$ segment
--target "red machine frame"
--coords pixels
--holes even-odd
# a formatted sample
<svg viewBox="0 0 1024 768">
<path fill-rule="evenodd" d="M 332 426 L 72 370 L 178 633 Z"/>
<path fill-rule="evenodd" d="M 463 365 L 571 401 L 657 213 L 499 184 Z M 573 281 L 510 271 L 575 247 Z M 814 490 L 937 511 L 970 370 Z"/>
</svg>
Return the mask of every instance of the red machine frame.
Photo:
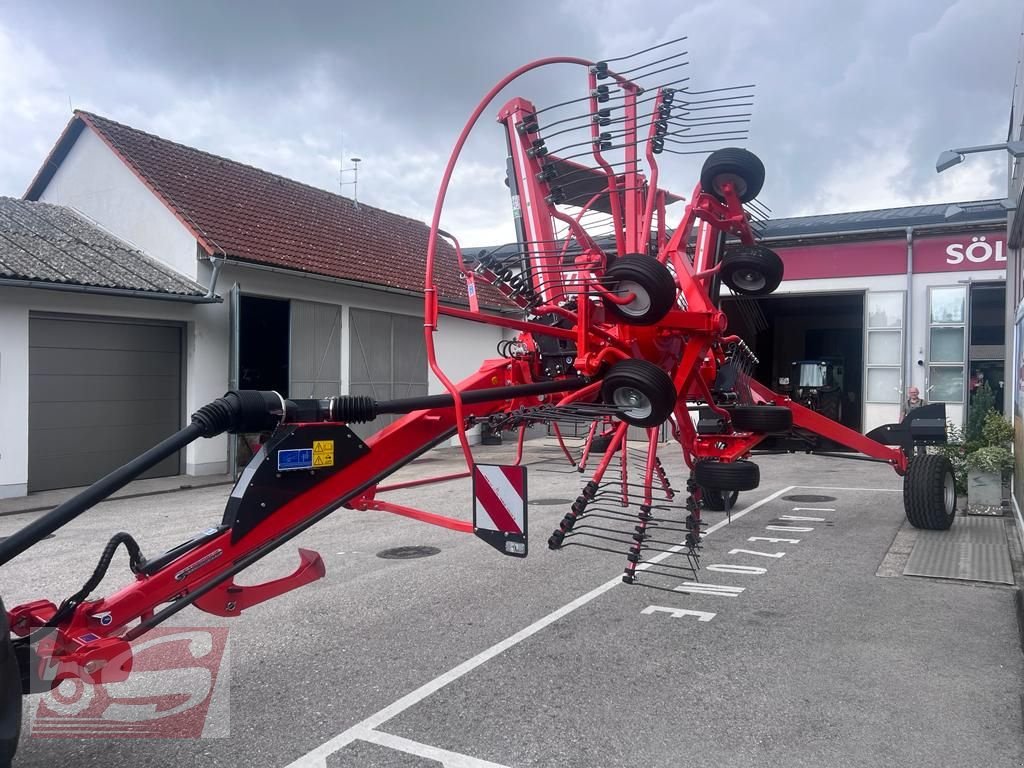
<svg viewBox="0 0 1024 768">
<path fill-rule="evenodd" d="M 258 586 L 238 586 L 234 575 L 339 507 L 390 512 L 461 532 L 473 532 L 471 523 L 379 499 L 388 490 L 467 477 L 475 463 L 466 428 L 491 416 L 542 411 L 561 413 L 583 405 L 601 403 L 604 379 L 622 361 L 646 361 L 669 376 L 677 398 L 668 418 L 686 466 L 692 470 L 699 461 L 735 462 L 745 457 L 766 435 L 730 427 L 730 410 L 720 405 L 711 391 L 717 375 L 741 341 L 727 333 L 727 321 L 715 296 L 727 236 L 749 247 L 757 243 L 738 188 L 728 179 L 712 191 L 698 183 L 681 219 L 670 235 L 665 210 L 671 195 L 657 185 L 658 116 L 671 107 L 671 88 L 656 91 L 647 135 L 643 137 L 639 86 L 599 62 L 560 56 L 532 62 L 500 81 L 477 106 L 456 142 L 439 189 L 425 264 L 424 311 L 427 361 L 448 394 L 391 407 L 393 412 L 412 411 L 365 441 L 365 450 L 332 473 L 292 496 L 240 535 L 229 520 L 169 553 L 158 569 L 138 572 L 133 582 L 106 597 L 82 600 L 63 612 L 53 601 L 41 600 L 18 606 L 7 612 L 12 633 L 31 642 L 30 675 L 35 688 L 50 686 L 71 675 L 97 683 L 124 680 L 132 668 L 131 642 L 188 604 L 217 616 L 237 616 L 252 606 L 324 576 L 324 564 L 317 553 L 300 549 L 300 564 L 292 575 Z M 572 170 L 604 188 L 582 207 L 604 206 L 614 222 L 614 245 L 606 252 L 575 218 L 560 210 L 533 103 L 513 98 L 497 113 L 508 140 L 534 302 L 526 307 L 531 320 L 481 311 L 475 283 L 492 282 L 514 302 L 518 298 L 486 264 L 467 264 L 455 239 L 457 259 L 467 282 L 470 309 L 440 305 L 435 275 L 442 208 L 455 164 L 473 125 L 501 90 L 525 72 L 555 64 L 585 68 L 592 115 L 592 153 L 597 170 Z M 434 342 L 440 316 L 491 324 L 519 332 L 515 357 L 486 360 L 475 374 L 455 384 L 440 366 Z M 676 302 L 656 323 L 636 324 L 615 316 L 615 308 L 630 306 L 639 296 L 608 281 L 611 254 L 635 254 L 657 260 L 675 280 Z M 752 402 L 790 410 L 793 425 L 890 464 L 901 475 L 907 470 L 907 455 L 899 448 L 881 444 L 798 405 L 754 382 L 749 382 Z M 283 402 L 270 425 L 288 429 L 299 443 L 307 429 L 332 429 L 341 441 L 354 438 L 341 414 L 346 397 L 315 404 Z M 467 472 L 386 486 L 380 484 L 390 473 L 453 435 L 458 435 L 467 463 Z M 603 79 L 610 79 L 622 93 L 624 171 L 618 172 L 606 158 L 598 113 Z M 655 488 L 673 495 L 658 455 L 657 427 L 649 425 L 640 500 L 649 510 Z M 539 339 L 558 339 L 575 346 L 572 369 L 554 377 L 542 369 Z M 596 489 L 624 444 L 628 422 L 617 422 L 589 483 Z M 688 410 L 695 402 L 712 408 L 725 426 L 718 434 L 698 434 Z M 583 472 L 603 417 L 595 416 L 578 463 Z M 558 253 L 535 245 L 555 241 L 554 221 L 571 233 Z M 516 463 L 522 458 L 525 423 L 512 421 L 519 429 Z M 693 543 L 699 543 L 700 511 L 696 504 Z M 250 467 L 270 458 L 271 449 L 265 446 Z M 577 461 L 566 447 L 553 417 L 557 437 L 571 463 Z M 25 540 L 37 539 L 46 526 L 35 526 Z M 628 501 L 624 461 L 621 494 Z M 247 492 L 244 475 L 235 494 Z M 8 547 L 0 562 L 18 554 Z M 644 161 L 650 178 L 638 169 Z"/>
</svg>

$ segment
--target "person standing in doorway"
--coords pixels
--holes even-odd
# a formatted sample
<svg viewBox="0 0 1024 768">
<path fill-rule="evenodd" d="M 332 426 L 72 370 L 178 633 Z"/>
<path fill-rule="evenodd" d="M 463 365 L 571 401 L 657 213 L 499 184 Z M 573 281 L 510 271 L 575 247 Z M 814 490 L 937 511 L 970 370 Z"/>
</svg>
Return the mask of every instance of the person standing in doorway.
<svg viewBox="0 0 1024 768">
<path fill-rule="evenodd" d="M 910 386 L 907 391 L 907 398 L 904 404 L 902 415 L 904 418 L 910 410 L 926 405 L 926 402 L 921 398 L 919 389 L 915 386 Z"/>
</svg>

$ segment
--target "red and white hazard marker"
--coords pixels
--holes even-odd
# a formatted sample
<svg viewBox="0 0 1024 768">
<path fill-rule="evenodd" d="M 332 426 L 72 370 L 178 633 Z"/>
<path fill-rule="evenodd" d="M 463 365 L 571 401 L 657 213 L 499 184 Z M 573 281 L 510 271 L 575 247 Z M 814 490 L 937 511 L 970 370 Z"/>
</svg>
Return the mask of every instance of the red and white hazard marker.
<svg viewBox="0 0 1024 768">
<path fill-rule="evenodd" d="M 524 558 L 527 553 L 527 487 L 526 468 L 521 466 L 476 464 L 473 470 L 473 515 L 474 531 L 477 536 L 506 554 Z"/>
</svg>

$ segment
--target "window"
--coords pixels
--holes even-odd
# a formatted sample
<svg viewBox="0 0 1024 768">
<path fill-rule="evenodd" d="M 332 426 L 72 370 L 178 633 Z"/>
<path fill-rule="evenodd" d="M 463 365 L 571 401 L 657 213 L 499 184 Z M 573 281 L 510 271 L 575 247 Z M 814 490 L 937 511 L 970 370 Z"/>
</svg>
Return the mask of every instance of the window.
<svg viewBox="0 0 1024 768">
<path fill-rule="evenodd" d="M 899 403 L 901 399 L 901 383 L 903 347 L 904 292 L 869 292 L 866 297 L 867 357 L 866 403 Z"/>
<path fill-rule="evenodd" d="M 928 365 L 928 391 L 925 398 L 930 402 L 959 403 L 964 401 L 965 324 L 966 291 L 965 286 L 931 287 L 929 294 Z"/>
</svg>

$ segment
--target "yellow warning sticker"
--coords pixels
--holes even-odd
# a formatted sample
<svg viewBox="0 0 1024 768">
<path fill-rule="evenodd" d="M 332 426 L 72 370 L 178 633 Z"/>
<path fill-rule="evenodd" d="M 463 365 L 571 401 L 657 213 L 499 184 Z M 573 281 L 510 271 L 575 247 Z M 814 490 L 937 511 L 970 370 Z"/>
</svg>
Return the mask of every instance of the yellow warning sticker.
<svg viewBox="0 0 1024 768">
<path fill-rule="evenodd" d="M 334 440 L 320 440 L 313 442 L 313 468 L 334 466 Z"/>
</svg>

